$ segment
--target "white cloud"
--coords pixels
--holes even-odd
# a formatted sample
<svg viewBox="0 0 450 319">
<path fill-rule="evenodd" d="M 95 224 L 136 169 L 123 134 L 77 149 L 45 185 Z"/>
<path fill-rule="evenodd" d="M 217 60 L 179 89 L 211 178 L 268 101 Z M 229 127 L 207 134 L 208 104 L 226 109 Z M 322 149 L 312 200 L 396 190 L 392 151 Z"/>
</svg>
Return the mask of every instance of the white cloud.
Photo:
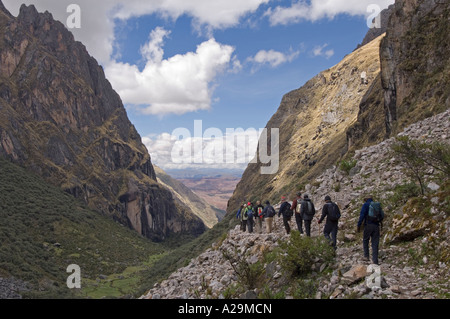
<svg viewBox="0 0 450 319">
<path fill-rule="evenodd" d="M 117 21 L 114 19 L 126 20 L 132 17 L 140 17 L 146 15 L 155 14 L 175 20 L 185 14 L 194 18 L 193 26 L 199 30 L 202 26 L 211 30 L 228 28 L 237 25 L 243 17 L 256 11 L 261 5 L 269 2 L 271 0 L 188 0 L 109 0 L 105 1 L 77 0 L 76 4 L 81 7 L 81 29 L 71 29 L 77 40 L 83 42 L 91 54 L 103 64 L 110 62 L 115 42 L 114 29 Z M 75 2 L 71 0 L 23 0 L 19 2 L 15 0 L 2 0 L 4 4 L 12 14 L 17 15 L 21 4 L 34 4 L 39 11 L 43 12 L 47 10 L 51 12 L 55 18 L 65 24 L 70 14 L 67 11 L 68 6 Z"/>
<path fill-rule="evenodd" d="M 164 169 L 180 169 L 205 167 L 212 168 L 245 169 L 256 153 L 260 132 L 251 128 L 246 130 L 242 129 L 231 129 L 227 132 L 221 132 L 219 129 L 211 128 L 205 130 L 202 136 L 191 136 L 187 129 L 180 129 L 176 130 L 171 134 L 165 133 L 157 136 L 147 137 L 143 137 L 143 142 L 147 147 L 151 154 L 153 163 Z M 181 132 L 183 136 L 177 136 Z"/>
<path fill-rule="evenodd" d="M 314 21 L 325 18 L 332 19 L 339 14 L 360 15 L 369 15 L 368 10 L 369 6 L 373 4 L 377 5 L 382 9 L 386 8 L 396 0 L 312 0 L 308 2 L 304 0 L 298 0 L 289 7 L 284 7 L 278 6 L 273 9 L 271 8 L 267 10 L 265 15 L 269 17 L 270 23 L 273 25 L 286 25 L 299 22 L 303 20 Z"/>
<path fill-rule="evenodd" d="M 140 51 L 142 56 L 146 59 L 146 61 L 155 63 L 159 63 L 163 60 L 164 50 L 163 51 L 164 38 L 169 36 L 171 32 L 166 30 L 162 27 L 158 27 L 150 33 L 150 39 L 148 43 L 141 47 Z"/>
<path fill-rule="evenodd" d="M 247 60 L 257 64 L 267 64 L 274 68 L 278 66 L 287 62 L 292 62 L 296 58 L 297 58 L 301 51 L 292 51 L 287 54 L 278 51 L 272 50 L 267 51 L 265 50 L 261 50 L 253 57 L 251 57 Z"/>
<path fill-rule="evenodd" d="M 316 57 L 320 56 L 321 57 L 325 57 L 326 59 L 330 59 L 334 54 L 335 53 L 333 49 L 325 50 L 328 46 L 328 44 L 324 44 L 315 47 L 312 52 L 313 56 Z"/>
<path fill-rule="evenodd" d="M 164 60 L 163 41 L 170 35 L 170 31 L 160 28 L 153 30 L 147 43 L 140 50 L 146 65 L 142 71 L 135 65 L 117 62 L 113 56 L 113 48 L 117 46 L 114 31 L 118 19 L 124 21 L 130 18 L 156 13 L 168 18 L 175 19 L 184 14 L 191 16 L 197 28 L 204 26 L 212 30 L 230 27 L 238 24 L 241 18 L 257 9 L 270 0 L 190 0 L 162 0 L 158 1 L 122 0 L 96 1 L 78 0 L 77 4 L 81 7 L 81 29 L 71 29 L 77 39 L 85 44 L 88 50 L 104 67 L 108 78 L 125 104 L 139 105 L 145 113 L 158 115 L 170 113 L 182 114 L 199 110 L 206 110 L 211 107 L 215 78 L 227 69 L 231 72 L 237 72 L 243 69 L 238 59 L 232 56 L 235 48 L 216 42 L 213 38 L 200 44 L 196 51 L 174 56 Z M 34 4 L 39 11 L 51 10 L 55 18 L 65 23 L 69 15 L 67 8 L 73 0 L 23 0 L 27 4 Z M 17 15 L 19 6 L 16 0 L 3 0 L 7 8 Z"/>
<path fill-rule="evenodd" d="M 137 66 L 113 61 L 106 66 L 105 71 L 108 78 L 114 86 L 126 104 L 139 105 L 143 113 L 148 114 L 160 115 L 174 113 L 179 115 L 199 110 L 206 110 L 210 108 L 212 103 L 213 84 L 216 76 L 229 68 L 234 48 L 230 46 L 221 44 L 211 39 L 200 44 L 195 52 L 189 52 L 183 55 L 176 55 L 167 59 L 163 60 L 162 39 L 169 33 L 160 27 L 151 32 L 150 41 L 140 49 L 147 61 L 143 71 L 139 70 Z"/>
</svg>

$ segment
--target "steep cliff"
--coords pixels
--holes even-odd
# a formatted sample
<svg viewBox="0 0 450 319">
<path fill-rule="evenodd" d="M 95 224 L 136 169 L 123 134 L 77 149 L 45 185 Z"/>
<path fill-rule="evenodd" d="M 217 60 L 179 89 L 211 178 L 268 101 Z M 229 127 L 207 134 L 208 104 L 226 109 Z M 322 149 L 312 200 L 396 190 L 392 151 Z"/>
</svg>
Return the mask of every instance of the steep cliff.
<svg viewBox="0 0 450 319">
<path fill-rule="evenodd" d="M 347 135 L 350 149 L 355 150 L 366 145 L 388 137 L 399 132 L 408 125 L 444 111 L 450 107 L 450 83 L 449 79 L 450 69 L 450 26 L 448 22 L 450 15 L 450 4 L 446 1 L 411 1 L 397 0 L 395 4 L 390 7 L 390 17 L 387 23 L 386 36 L 381 43 L 380 52 L 381 70 L 380 79 L 375 83 L 361 102 L 357 123 L 348 130 Z"/>
<path fill-rule="evenodd" d="M 22 6 L 16 19 L 0 4 L 0 154 L 32 170 L 76 197 L 85 201 L 90 208 L 112 217 L 150 239 L 161 240 L 171 233 L 182 232 L 201 233 L 204 229 L 203 223 L 196 217 L 179 211 L 170 192 L 158 183 L 148 152 L 135 128 L 130 122 L 120 98 L 106 79 L 102 68 L 88 53 L 84 45 L 75 41 L 72 34 L 59 22 L 55 21 L 50 13 L 38 13 L 34 6 Z"/>
<path fill-rule="evenodd" d="M 284 97 L 278 110 L 266 126 L 270 128 L 280 128 L 280 169 L 276 175 L 261 175 L 259 170 L 262 164 L 250 164 L 229 203 L 228 213 L 234 210 L 244 201 L 263 197 L 278 201 L 280 195 L 293 194 L 315 179 L 324 170 L 349 157 L 357 150 L 369 145 L 374 145 L 396 134 L 409 125 L 446 110 L 450 105 L 450 69 L 450 34 L 449 13 L 450 5 L 449 1 L 416 0 L 410 1 L 398 0 L 385 12 L 384 19 L 388 18 L 386 34 L 356 50 L 335 67 L 321 73 L 299 89 L 289 93 Z M 359 76 L 362 71 L 367 71 L 369 80 L 368 85 L 359 84 Z M 365 39 L 369 39 L 373 36 L 371 30 Z"/>
</svg>

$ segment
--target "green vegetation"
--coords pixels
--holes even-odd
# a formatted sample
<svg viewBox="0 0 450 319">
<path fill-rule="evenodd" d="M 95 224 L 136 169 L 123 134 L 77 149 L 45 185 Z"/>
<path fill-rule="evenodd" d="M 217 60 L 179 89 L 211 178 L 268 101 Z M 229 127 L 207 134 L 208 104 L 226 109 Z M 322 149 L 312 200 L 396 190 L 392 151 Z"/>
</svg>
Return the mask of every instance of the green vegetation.
<svg viewBox="0 0 450 319">
<path fill-rule="evenodd" d="M 228 231 L 233 219 L 233 215 L 226 216 L 224 220 L 195 240 L 190 236 L 174 235 L 163 243 L 154 243 L 107 217 L 89 210 L 80 202 L 57 187 L 51 186 L 41 178 L 18 166 L 0 158 L 0 276 L 21 279 L 29 284 L 31 291 L 21 293 L 24 298 L 98 298 L 139 297 L 157 282 L 164 279 L 172 272 L 188 263 Z M 72 290 L 67 288 L 66 281 L 69 274 L 66 270 L 69 264 L 78 264 L 81 268 L 82 289 Z"/>
<path fill-rule="evenodd" d="M 428 143 L 410 139 L 408 136 L 396 137 L 397 142 L 393 144 L 392 149 L 394 156 L 398 157 L 402 164 L 404 164 L 406 174 L 413 180 L 417 181 L 419 183 L 421 194 L 424 195 L 426 191 L 425 181 L 424 183 L 426 172 L 431 168 L 445 177 L 450 176 L 450 145 L 438 142 Z"/>
<path fill-rule="evenodd" d="M 349 174 L 351 169 L 355 167 L 357 163 L 357 160 L 343 160 L 338 163 L 338 165 L 339 169 L 346 173 L 348 176 Z"/>
<path fill-rule="evenodd" d="M 335 255 L 333 248 L 329 244 L 323 236 L 315 238 L 301 236 L 300 232 L 296 231 L 291 231 L 291 240 L 287 242 L 281 242 L 279 243 L 281 251 L 280 255 L 280 264 L 283 270 L 294 278 L 301 278 L 311 273 L 312 266 L 319 261 L 322 263 L 331 263 Z"/>
<path fill-rule="evenodd" d="M 178 247 L 170 247 L 170 253 L 168 253 L 158 260 L 149 268 L 144 273 L 140 283 L 139 294 L 143 294 L 156 283 L 165 279 L 178 268 L 186 266 L 191 260 L 202 253 L 215 242 L 219 239 L 224 237 L 232 225 L 236 225 L 238 223 L 234 219 L 234 214 L 227 214 L 223 220 L 197 238 L 187 241 L 182 239 L 178 241 Z M 177 241 L 172 239 L 174 243 Z"/>
<path fill-rule="evenodd" d="M 164 252 L 163 247 L 143 238 L 134 232 L 110 219 L 87 209 L 73 197 L 59 189 L 48 184 L 40 178 L 22 168 L 3 159 L 0 160 L 0 276 L 17 278 L 27 282 L 31 290 L 22 294 L 26 298 L 64 298 L 117 296 L 130 293 L 138 285 L 142 270 Z M 78 264 L 81 268 L 82 288 L 78 290 L 67 289 L 66 280 L 69 275 L 66 270 L 69 264 Z M 97 282 L 99 277 L 109 276 L 116 279 L 108 292 L 101 292 L 102 282 Z M 116 277 L 112 274 L 121 274 Z"/>
</svg>

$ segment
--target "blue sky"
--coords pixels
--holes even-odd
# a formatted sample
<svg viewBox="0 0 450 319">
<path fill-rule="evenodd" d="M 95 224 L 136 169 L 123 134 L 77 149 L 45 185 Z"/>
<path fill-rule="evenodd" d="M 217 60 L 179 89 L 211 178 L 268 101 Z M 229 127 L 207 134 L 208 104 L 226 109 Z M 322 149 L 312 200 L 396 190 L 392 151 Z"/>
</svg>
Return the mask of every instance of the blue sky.
<svg viewBox="0 0 450 319">
<path fill-rule="evenodd" d="M 263 128 L 277 109 L 284 94 L 303 85 L 307 80 L 338 63 L 360 43 L 368 30 L 367 17 L 374 11 L 369 7 L 374 4 L 383 10 L 394 0 L 188 0 L 106 0 L 93 2 L 86 0 L 23 0 L 27 4 L 34 4 L 39 11 L 49 10 L 54 17 L 67 25 L 69 19 L 79 19 L 81 27 L 71 29 L 77 39 L 85 44 L 90 52 L 102 65 L 114 88 L 121 96 L 131 121 L 136 127 L 156 164 L 167 169 L 191 167 L 172 163 L 170 153 L 175 143 L 184 143 L 171 133 L 178 128 L 186 128 L 194 134 L 194 120 L 203 120 L 203 128 L 217 128 L 225 133 L 227 128 Z M 17 16 L 19 5 L 17 0 L 3 0 L 6 7 Z M 68 11 L 69 4 L 76 4 L 80 10 Z M 245 168 L 244 164 L 236 163 L 227 168 Z M 219 160 L 214 167 L 226 167 Z M 254 153 L 255 142 L 247 152 Z M 204 143 L 215 143 L 210 138 Z M 210 163 L 197 165 L 211 167 Z M 186 144 L 192 142 L 185 137 Z M 250 159 L 253 154 L 245 154 Z"/>
</svg>

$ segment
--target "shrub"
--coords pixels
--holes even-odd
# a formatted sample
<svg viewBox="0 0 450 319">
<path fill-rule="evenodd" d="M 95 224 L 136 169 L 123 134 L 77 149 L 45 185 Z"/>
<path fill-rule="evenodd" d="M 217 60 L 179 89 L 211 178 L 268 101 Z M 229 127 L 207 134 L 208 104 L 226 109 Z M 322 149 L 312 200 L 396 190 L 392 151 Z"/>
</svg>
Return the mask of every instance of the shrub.
<svg viewBox="0 0 450 319">
<path fill-rule="evenodd" d="M 355 167 L 357 163 L 357 161 L 355 160 L 350 160 L 348 161 L 344 160 L 339 163 L 339 169 L 343 171 L 348 175 L 349 175 L 351 169 Z"/>
<path fill-rule="evenodd" d="M 313 238 L 309 237 L 302 237 L 298 231 L 292 231 L 291 234 L 290 241 L 286 242 L 280 242 L 281 253 L 280 254 L 280 264 L 284 271 L 285 271 L 293 277 L 301 277 L 306 275 L 312 271 L 312 267 L 316 262 L 329 263 L 333 260 L 335 253 L 333 249 L 329 244 L 324 237 Z"/>
<path fill-rule="evenodd" d="M 244 254 L 240 254 L 236 251 L 233 253 L 222 249 L 222 253 L 225 259 L 229 261 L 236 274 L 238 277 L 239 282 L 243 284 L 247 289 L 252 289 L 256 288 L 261 285 L 264 272 L 264 268 L 260 261 L 251 265 L 247 260 L 247 256 Z"/>
</svg>

